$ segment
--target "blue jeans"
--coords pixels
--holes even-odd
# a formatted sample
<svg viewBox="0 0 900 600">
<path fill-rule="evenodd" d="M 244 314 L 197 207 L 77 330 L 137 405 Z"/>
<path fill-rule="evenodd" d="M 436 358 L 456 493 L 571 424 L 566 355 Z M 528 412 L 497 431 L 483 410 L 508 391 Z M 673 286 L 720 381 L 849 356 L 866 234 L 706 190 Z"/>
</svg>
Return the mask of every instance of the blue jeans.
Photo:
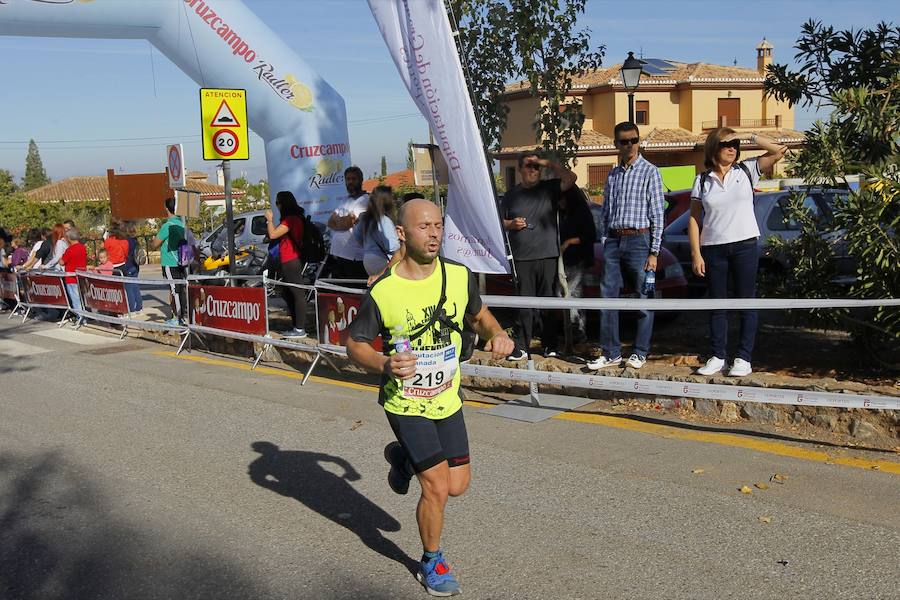
<svg viewBox="0 0 900 600">
<path fill-rule="evenodd" d="M 77 283 L 65 283 L 66 289 L 69 298 L 71 309 L 78 311 L 82 310 L 82 306 Z"/>
<path fill-rule="evenodd" d="M 701 251 L 705 264 L 709 298 L 718 299 L 727 298 L 729 281 L 733 284 L 733 298 L 755 298 L 759 248 L 757 238 L 750 239 L 726 244 L 702 246 Z M 758 319 L 756 310 L 740 310 L 740 334 L 736 357 L 750 362 L 754 345 Z M 709 328 L 711 351 L 714 356 L 722 359 L 726 359 L 726 352 L 728 325 L 727 310 L 715 310 L 710 312 Z"/>
<path fill-rule="evenodd" d="M 604 271 L 600 294 L 605 298 L 618 298 L 624 280 L 642 298 L 647 298 L 641 292 L 645 278 L 644 267 L 650 252 L 650 233 L 638 234 L 640 235 L 607 238 L 604 247 Z M 617 310 L 603 310 L 601 314 L 601 347 L 606 358 L 615 358 L 621 356 L 621 344 L 619 332 L 619 315 Z M 653 311 L 639 311 L 634 349 L 634 353 L 646 358 L 649 353 L 654 317 Z"/>
<path fill-rule="evenodd" d="M 135 283 L 124 283 L 125 286 L 129 309 L 130 312 L 136 312 L 142 310 L 142 297 L 140 285 Z M 130 263 L 126 263 L 119 269 L 122 275 L 128 277 L 137 278 L 139 275 L 139 267 Z M 114 273 L 118 275 L 120 273 Z"/>
</svg>

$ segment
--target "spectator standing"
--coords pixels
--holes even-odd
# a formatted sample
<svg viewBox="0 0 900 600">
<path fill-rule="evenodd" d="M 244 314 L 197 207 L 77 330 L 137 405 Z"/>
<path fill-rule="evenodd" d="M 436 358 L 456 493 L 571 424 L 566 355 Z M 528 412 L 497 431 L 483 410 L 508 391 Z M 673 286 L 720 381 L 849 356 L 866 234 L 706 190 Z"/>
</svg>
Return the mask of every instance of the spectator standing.
<svg viewBox="0 0 900 600">
<path fill-rule="evenodd" d="M 113 220 L 108 231 L 108 235 L 103 242 L 103 246 L 107 251 L 108 257 L 117 273 L 124 276 L 125 267 L 127 259 L 129 247 L 126 234 L 124 232 L 124 226 L 121 221 Z"/>
<path fill-rule="evenodd" d="M 135 228 L 133 223 L 128 223 L 123 226 L 123 230 L 128 244 L 128 249 L 123 270 L 124 276 L 132 278 L 138 278 L 140 269 L 138 264 L 137 253 L 139 249 L 139 245 L 135 233 Z M 143 309 L 141 289 L 139 285 L 135 283 L 126 283 L 126 288 L 130 313 L 139 312 Z"/>
<path fill-rule="evenodd" d="M 604 241 L 604 272 L 600 294 L 605 298 L 618 298 L 624 281 L 642 298 L 646 272 L 656 271 L 664 222 L 664 198 L 659 170 L 639 154 L 639 130 L 636 124 L 622 121 L 614 129 L 614 142 L 618 150 L 618 165 L 610 171 L 604 189 L 604 200 L 600 228 Z M 601 314 L 601 340 L 602 356 L 588 363 L 589 368 L 595 370 L 618 365 L 622 362 L 618 310 L 604 310 Z M 654 316 L 652 311 L 639 311 L 634 349 L 626 363 L 630 368 L 639 369 L 645 364 L 650 348 Z"/>
<path fill-rule="evenodd" d="M 760 234 L 754 211 L 754 189 L 763 171 L 767 171 L 784 156 L 787 148 L 765 137 L 749 133 L 738 134 L 730 128 L 719 128 L 709 134 L 704 146 L 706 171 L 695 178 L 691 195 L 692 199 L 688 230 L 692 256 L 692 269 L 697 276 L 706 278 L 709 297 L 715 299 L 728 298 L 729 281 L 733 283 L 733 298 L 755 298 L 759 255 L 757 240 Z M 713 375 L 725 368 L 728 321 L 726 310 L 710 311 L 709 328 L 711 355 L 706 364 L 697 371 L 702 375 Z M 757 310 L 741 310 L 739 341 L 736 354 L 728 376 L 748 376 L 752 371 L 751 360 L 757 326 Z M 767 152 L 760 158 L 739 162 L 741 140 L 747 140 L 763 148 Z"/>
<path fill-rule="evenodd" d="M 87 268 L 87 251 L 85 245 L 81 242 L 81 238 L 80 234 L 76 228 L 70 227 L 65 234 L 68 244 L 60 260 L 60 264 L 63 265 L 65 272 L 70 273 L 74 273 L 77 271 L 85 271 Z M 76 311 L 82 310 L 81 300 L 78 289 L 77 277 L 73 276 L 65 276 L 65 285 L 71 308 Z"/>
<path fill-rule="evenodd" d="M 52 228 L 50 237 L 48 240 L 52 249 L 52 253 L 48 259 L 44 261 L 42 268 L 48 270 L 60 270 L 60 261 L 68 245 L 65 235 L 66 230 L 63 224 L 57 224 Z"/>
<path fill-rule="evenodd" d="M 164 203 L 168 217 L 151 243 L 151 249 L 160 249 L 160 262 L 165 279 L 173 280 L 186 279 L 186 270 L 179 263 L 179 248 L 186 241 L 185 228 L 180 218 L 175 215 L 175 198 L 171 197 L 166 199 Z M 187 302 L 186 286 L 182 284 L 170 283 L 170 301 L 173 315 L 165 324 L 177 328 L 185 323 Z"/>
<path fill-rule="evenodd" d="M 291 191 L 281 191 L 276 194 L 276 205 L 281 219 L 277 228 L 273 222 L 273 211 L 266 210 L 267 227 L 268 235 L 271 240 L 280 240 L 279 251 L 282 275 L 285 283 L 302 284 L 302 249 L 305 224 L 302 211 Z M 306 337 L 305 327 L 307 302 L 306 297 L 306 290 L 290 286 L 281 286 L 283 297 L 288 307 L 292 322 L 292 328 L 281 333 L 285 337 Z"/>
<path fill-rule="evenodd" d="M 518 167 L 521 183 L 512 189 L 504 196 L 501 207 L 504 227 L 507 231 L 516 269 L 519 295 L 526 296 L 555 297 L 556 293 L 559 251 L 558 214 L 561 194 L 572 188 L 577 177 L 573 172 L 560 165 L 541 158 L 535 153 L 523 153 L 518 158 Z M 536 309 L 520 309 L 518 313 L 518 324 L 515 337 L 516 347 L 508 360 L 525 360 L 529 355 L 534 323 L 537 315 Z M 545 356 L 556 356 L 558 327 L 556 311 L 543 311 L 543 318 L 541 338 Z M 548 180 L 541 180 L 541 168 L 550 168 L 556 177 Z"/>
<path fill-rule="evenodd" d="M 50 232 L 49 228 L 37 228 L 32 230 L 34 235 L 30 236 L 33 244 L 28 260 L 21 266 L 21 270 L 38 269 L 42 267 L 44 262 L 48 260 L 52 252 L 52 244 L 49 240 Z"/>
<path fill-rule="evenodd" d="M 363 175 L 359 167 L 352 166 L 345 169 L 344 176 L 347 195 L 329 218 L 327 225 L 330 230 L 330 253 L 324 270 L 331 277 L 341 279 L 366 279 L 367 275 L 363 262 L 363 249 L 353 238 L 352 229 L 361 216 L 367 210 L 369 199 L 368 194 L 362 190 Z"/>
<path fill-rule="evenodd" d="M 593 217 L 584 194 L 576 185 L 561 196 L 560 235 L 560 249 L 568 291 L 568 297 L 581 298 L 585 275 L 594 263 L 594 245 L 596 238 L 596 230 Z M 574 328 L 573 337 L 576 343 L 586 340 L 586 319 L 584 310 L 570 309 L 570 320 Z"/>
<path fill-rule="evenodd" d="M 396 213 L 392 187 L 379 185 L 370 193 L 367 209 L 356 223 L 353 229 L 353 238 L 363 249 L 363 262 L 368 277 L 382 273 L 393 255 L 399 250 L 400 245 L 396 230 Z"/>
<path fill-rule="evenodd" d="M 24 242 L 21 238 L 14 238 L 12 241 L 13 250 L 10 256 L 10 262 L 9 267 L 14 268 L 19 267 L 27 262 L 29 255 L 29 251 Z"/>
</svg>

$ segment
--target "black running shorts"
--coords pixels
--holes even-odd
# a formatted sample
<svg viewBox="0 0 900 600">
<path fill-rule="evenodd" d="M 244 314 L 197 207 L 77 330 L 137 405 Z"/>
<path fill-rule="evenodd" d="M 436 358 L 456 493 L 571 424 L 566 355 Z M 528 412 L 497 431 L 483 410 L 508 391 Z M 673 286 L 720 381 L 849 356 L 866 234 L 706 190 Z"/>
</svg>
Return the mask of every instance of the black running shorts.
<svg viewBox="0 0 900 600">
<path fill-rule="evenodd" d="M 470 463 L 468 439 L 462 407 L 451 416 L 438 420 L 418 416 L 398 415 L 386 412 L 388 421 L 398 440 L 405 450 L 414 469 L 418 474 L 444 461 L 448 462 L 450 467 L 461 466 Z"/>
</svg>

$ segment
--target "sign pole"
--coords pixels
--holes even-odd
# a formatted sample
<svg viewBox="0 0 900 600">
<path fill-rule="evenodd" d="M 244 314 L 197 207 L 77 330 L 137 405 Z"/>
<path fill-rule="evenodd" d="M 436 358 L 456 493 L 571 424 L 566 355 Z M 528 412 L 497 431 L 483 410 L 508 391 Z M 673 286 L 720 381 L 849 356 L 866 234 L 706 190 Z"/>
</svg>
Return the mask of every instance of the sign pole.
<svg viewBox="0 0 900 600">
<path fill-rule="evenodd" d="M 229 260 L 229 272 L 231 276 L 235 275 L 235 259 L 234 236 L 233 206 L 232 201 L 231 176 L 230 160 L 223 160 L 222 163 L 224 179 L 226 216 L 227 238 L 227 244 Z"/>
</svg>

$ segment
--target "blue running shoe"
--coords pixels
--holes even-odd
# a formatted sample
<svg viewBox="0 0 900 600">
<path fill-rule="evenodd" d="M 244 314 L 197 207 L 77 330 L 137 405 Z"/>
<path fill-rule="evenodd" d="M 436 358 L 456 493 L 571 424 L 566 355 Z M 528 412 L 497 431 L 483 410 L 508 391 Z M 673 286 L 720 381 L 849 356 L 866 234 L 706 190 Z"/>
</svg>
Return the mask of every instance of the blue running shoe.
<svg viewBox="0 0 900 600">
<path fill-rule="evenodd" d="M 443 556 L 442 552 L 439 551 L 437 556 L 426 561 L 421 562 L 419 571 L 416 574 L 417 579 L 425 588 L 428 593 L 433 596 L 446 597 L 461 594 L 461 589 L 458 582 L 453 574 L 449 565 Z"/>
</svg>

